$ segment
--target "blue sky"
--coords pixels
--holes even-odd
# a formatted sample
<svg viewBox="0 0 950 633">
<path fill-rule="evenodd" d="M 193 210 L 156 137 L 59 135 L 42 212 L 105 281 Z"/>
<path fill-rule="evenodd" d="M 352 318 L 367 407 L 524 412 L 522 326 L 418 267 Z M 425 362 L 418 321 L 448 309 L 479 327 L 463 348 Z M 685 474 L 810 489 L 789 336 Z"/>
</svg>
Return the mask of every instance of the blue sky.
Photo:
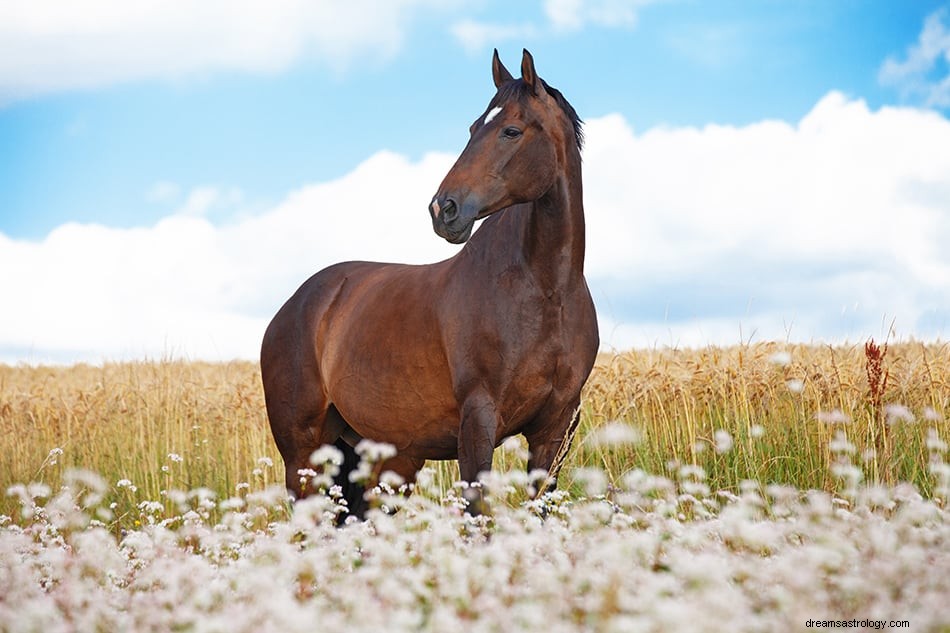
<svg viewBox="0 0 950 633">
<path fill-rule="evenodd" d="M 253 357 L 265 321 L 302 279 L 334 257 L 409 259 L 452 255 L 426 227 L 425 203 L 491 96 L 490 55 L 494 46 L 514 72 L 523 46 L 533 51 L 540 74 L 564 93 L 590 126 L 585 175 L 593 260 L 588 269 L 609 346 L 726 344 L 757 331 L 756 339 L 864 340 L 892 322 L 903 337 L 946 337 L 950 313 L 941 285 L 950 268 L 933 238 L 950 234 L 950 183 L 940 174 L 949 150 L 934 143 L 945 135 L 950 111 L 950 7 L 946 2 L 822 1 L 770 2 L 631 1 L 461 2 L 430 0 L 337 3 L 255 2 L 160 3 L 132 6 L 112 0 L 73 2 L 67 10 L 50 0 L 22 3 L 0 0 L 0 92 L 0 260 L 6 266 L 4 292 L 20 315 L 0 317 L 0 362 L 93 360 L 173 353 L 196 357 Z M 228 256 L 209 264 L 206 245 L 241 258 L 234 235 L 254 235 L 251 226 L 313 241 L 288 249 L 278 235 L 267 235 L 277 259 L 286 252 L 321 253 L 258 275 L 227 280 Z M 405 251 L 347 225 L 347 186 L 375 190 L 372 199 L 421 225 L 406 234 Z M 47 297 L 79 283 L 89 291 L 79 310 L 88 325 L 71 330 L 47 315 L 57 304 Z M 815 224 L 798 232 L 781 220 L 799 212 L 787 202 L 800 196 Z M 182 272 L 163 259 L 187 261 L 204 285 L 182 293 Z M 143 276 L 170 293 L 154 305 L 134 289 Z M 123 243 L 152 258 L 131 266 Z M 84 271 L 74 280 L 56 276 L 60 265 Z M 668 187 L 644 194 L 641 177 Z M 811 168 L 824 156 L 836 157 L 824 172 Z M 390 192 L 419 176 L 418 188 Z M 196 297 L 226 297 L 196 308 Z M 136 270 L 137 278 L 123 278 L 115 268 Z M 240 248 L 263 249 L 249 238 Z M 788 240 L 769 241 L 778 229 Z"/>
</svg>

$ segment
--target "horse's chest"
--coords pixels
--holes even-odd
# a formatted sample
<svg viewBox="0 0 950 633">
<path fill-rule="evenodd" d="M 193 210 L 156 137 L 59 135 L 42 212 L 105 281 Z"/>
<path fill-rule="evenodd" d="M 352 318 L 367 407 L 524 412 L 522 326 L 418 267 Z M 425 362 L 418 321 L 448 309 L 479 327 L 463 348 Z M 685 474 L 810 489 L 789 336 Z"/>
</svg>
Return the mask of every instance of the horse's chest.
<svg viewBox="0 0 950 633">
<path fill-rule="evenodd" d="M 516 322 L 512 323 L 508 345 L 503 346 L 505 358 L 503 376 L 507 378 L 499 395 L 508 418 L 515 423 L 520 418 L 528 418 L 548 400 L 553 393 L 564 387 L 563 375 L 575 364 L 576 350 L 572 349 L 571 342 L 575 335 L 571 329 L 577 326 L 572 322 L 570 310 L 566 308 L 559 295 L 541 297 L 533 306 L 524 307 Z"/>
</svg>

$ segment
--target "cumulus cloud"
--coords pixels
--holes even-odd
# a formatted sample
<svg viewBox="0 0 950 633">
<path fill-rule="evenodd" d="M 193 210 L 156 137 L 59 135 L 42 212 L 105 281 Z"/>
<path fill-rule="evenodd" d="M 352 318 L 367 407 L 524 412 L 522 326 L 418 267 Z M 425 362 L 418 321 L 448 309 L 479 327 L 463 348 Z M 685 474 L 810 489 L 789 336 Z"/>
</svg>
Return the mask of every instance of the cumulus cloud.
<svg viewBox="0 0 950 633">
<path fill-rule="evenodd" d="M 936 113 L 908 108 L 885 108 L 872 113 L 863 102 L 830 92 L 796 125 L 770 120 L 743 127 L 659 128 L 637 135 L 622 117 L 611 116 L 589 122 L 585 176 L 590 243 L 596 245 L 588 264 L 589 277 L 598 280 L 604 317 L 616 322 L 619 343 L 720 341 L 731 330 L 731 341 L 738 342 L 740 324 L 745 334 L 758 333 L 757 338 L 860 338 L 881 333 L 881 322 L 895 318 L 898 329 L 908 335 L 936 336 L 945 332 L 950 318 L 950 256 L 943 246 L 950 237 L 950 124 Z"/>
<path fill-rule="evenodd" d="M 157 204 L 170 202 L 176 200 L 180 194 L 180 188 L 178 184 L 170 181 L 161 180 L 154 183 L 146 192 L 145 197 L 148 202 Z"/>
<path fill-rule="evenodd" d="M 538 31 L 534 24 L 506 24 L 486 23 L 468 19 L 455 23 L 450 29 L 454 37 L 468 52 L 473 53 L 480 51 L 490 44 L 498 43 L 505 40 L 518 39 L 530 39 L 536 36 Z"/>
<path fill-rule="evenodd" d="M 254 358 L 268 319 L 306 277 L 332 262 L 350 259 L 381 259 L 422 263 L 447 257 L 456 250 L 433 234 L 426 205 L 453 160 L 450 156 L 433 154 L 414 164 L 397 154 L 377 153 L 340 180 L 307 186 L 289 194 L 283 202 L 266 213 L 219 227 L 195 214 L 177 213 L 150 227 L 123 229 L 69 223 L 56 229 L 41 242 L 13 240 L 0 234 L 0 269 L 17 272 L 0 278 L 0 292 L 9 299 L 0 315 L 0 360 L 71 361 L 171 355 L 193 358 Z M 386 204 L 380 204 L 379 191 L 387 191 Z"/>
<path fill-rule="evenodd" d="M 366 0 L 349 0 L 345 2 L 311 2 L 303 0 L 206 0 L 198 3 L 187 0 L 151 0 L 128 2 L 121 0 L 88 0 L 65 3 L 52 0 L 0 3 L 0 103 L 59 90 L 92 87 L 129 80 L 178 77 L 218 71 L 279 72 L 304 56 L 342 70 L 356 58 L 388 58 L 400 48 L 412 17 L 443 3 L 438 0 L 394 0 L 383 3 Z"/>
<path fill-rule="evenodd" d="M 464 19 L 451 26 L 451 31 L 458 42 L 471 53 L 480 51 L 489 44 L 496 45 L 505 40 L 518 39 L 532 39 L 545 32 L 560 33 L 577 31 L 590 24 L 607 28 L 632 28 L 637 24 L 638 10 L 658 0 L 545 0 L 543 6 L 544 20 L 541 25 L 533 23 L 509 24 L 480 22 L 472 19 Z"/>
<path fill-rule="evenodd" d="M 947 9 L 941 9 L 928 16 L 916 43 L 908 47 L 904 59 L 887 58 L 879 71 L 879 79 L 883 84 L 897 87 L 905 98 L 920 98 L 927 107 L 950 107 L 950 29 L 945 22 L 949 15 Z"/>
<path fill-rule="evenodd" d="M 587 271 L 607 347 L 726 344 L 747 340 L 856 340 L 885 335 L 893 319 L 899 336 L 946 337 L 950 317 L 950 121 L 935 113 L 912 108 L 869 110 L 864 102 L 830 92 L 797 124 L 767 120 L 744 127 L 656 128 L 638 132 L 619 114 L 589 120 L 584 168 L 588 237 Z M 382 151 L 340 179 L 301 187 L 269 211 L 218 226 L 207 216 L 179 212 L 150 227 L 127 229 L 71 224 L 60 227 L 39 243 L 0 237 L 0 270 L 16 272 L 0 276 L 0 361 L 68 361 L 167 355 L 216 359 L 255 358 L 264 327 L 281 303 L 314 271 L 339 260 L 368 259 L 425 263 L 451 256 L 458 250 L 434 235 L 425 207 L 454 158 L 434 153 L 416 162 Z M 387 191 L 387 204 L 380 204 L 379 191 Z"/>
<path fill-rule="evenodd" d="M 589 23 L 607 27 L 633 27 L 637 21 L 637 13 L 639 9 L 656 1 L 654 0 L 594 0 L 585 2 L 581 0 L 546 0 L 544 4 L 545 15 L 553 27 L 558 30 L 577 30 Z"/>
<path fill-rule="evenodd" d="M 182 215 L 199 217 L 211 215 L 214 210 L 233 208 L 243 201 L 243 194 L 238 188 L 229 188 L 225 190 L 212 186 L 200 186 L 192 190 L 176 213 Z"/>
</svg>

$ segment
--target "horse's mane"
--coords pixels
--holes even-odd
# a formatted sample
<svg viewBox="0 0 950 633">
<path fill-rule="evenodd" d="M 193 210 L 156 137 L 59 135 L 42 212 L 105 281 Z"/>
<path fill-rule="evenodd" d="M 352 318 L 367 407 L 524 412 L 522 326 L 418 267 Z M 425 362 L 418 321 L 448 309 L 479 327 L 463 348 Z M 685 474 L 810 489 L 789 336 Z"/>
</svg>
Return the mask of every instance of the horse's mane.
<svg viewBox="0 0 950 633">
<path fill-rule="evenodd" d="M 539 78 L 544 88 L 562 110 L 572 125 L 578 150 L 583 149 L 584 135 L 582 127 L 583 122 L 574 109 L 559 90 L 550 86 L 543 79 Z M 500 88 L 490 104 L 489 109 L 512 99 L 521 102 L 533 94 L 531 88 L 522 78 L 504 83 Z"/>
</svg>

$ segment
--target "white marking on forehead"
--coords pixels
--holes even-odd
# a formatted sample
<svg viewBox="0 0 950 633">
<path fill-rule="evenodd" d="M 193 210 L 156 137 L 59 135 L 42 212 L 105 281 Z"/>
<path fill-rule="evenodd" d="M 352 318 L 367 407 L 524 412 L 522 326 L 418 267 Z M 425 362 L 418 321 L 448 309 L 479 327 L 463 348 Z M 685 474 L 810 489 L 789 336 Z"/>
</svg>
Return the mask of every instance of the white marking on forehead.
<svg viewBox="0 0 950 633">
<path fill-rule="evenodd" d="M 490 111 L 489 111 L 484 120 L 483 125 L 488 125 L 502 110 L 504 106 L 497 106 Z"/>
</svg>

